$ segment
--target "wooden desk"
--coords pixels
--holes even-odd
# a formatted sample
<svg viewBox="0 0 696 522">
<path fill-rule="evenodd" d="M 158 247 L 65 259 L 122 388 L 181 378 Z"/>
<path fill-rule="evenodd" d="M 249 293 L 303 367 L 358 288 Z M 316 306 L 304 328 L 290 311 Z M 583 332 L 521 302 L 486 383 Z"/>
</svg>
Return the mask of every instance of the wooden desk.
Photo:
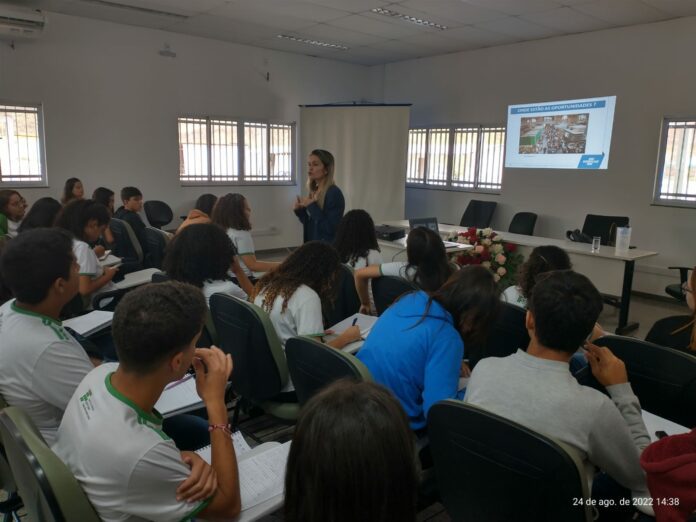
<svg viewBox="0 0 696 522">
<path fill-rule="evenodd" d="M 517 245 L 520 252 L 527 258 L 535 247 L 549 245 L 556 246 L 566 251 L 570 257 L 574 270 L 589 277 L 601 293 L 618 298 L 619 314 L 619 320 L 616 333 L 622 335 L 634 330 L 638 327 L 638 322 L 629 323 L 628 318 L 633 277 L 635 266 L 635 261 L 657 255 L 657 252 L 634 249 L 625 252 L 616 252 L 616 248 L 602 245 L 598 253 L 592 253 L 590 244 L 580 243 L 564 240 L 496 231 L 503 241 Z M 439 224 L 440 234 L 450 235 L 467 230 L 467 227 Z M 408 220 L 383 222 L 387 225 L 409 229 L 409 224 Z"/>
</svg>

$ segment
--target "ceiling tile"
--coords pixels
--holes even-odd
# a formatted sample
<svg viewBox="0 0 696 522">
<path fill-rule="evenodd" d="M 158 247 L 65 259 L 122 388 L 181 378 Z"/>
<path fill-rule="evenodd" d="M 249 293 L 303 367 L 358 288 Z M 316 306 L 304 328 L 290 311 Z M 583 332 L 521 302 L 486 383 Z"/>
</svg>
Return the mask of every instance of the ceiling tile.
<svg viewBox="0 0 696 522">
<path fill-rule="evenodd" d="M 611 23 L 617 25 L 626 25 L 653 22 L 670 18 L 670 15 L 646 4 L 638 0 L 597 0 L 590 3 L 582 4 L 575 6 L 574 9 L 594 17 Z"/>
<path fill-rule="evenodd" d="M 559 6 L 560 2 L 553 0 L 463 0 L 467 3 L 482 7 L 499 11 L 511 15 L 520 15 L 552 9 Z M 605 1 L 614 1 L 612 0 L 602 0 Z"/>
<path fill-rule="evenodd" d="M 228 0 L 109 0 L 110 2 L 115 3 L 143 8 L 188 15 L 200 14 L 225 4 Z M 75 0 L 77 4 L 81 0 Z"/>
<path fill-rule="evenodd" d="M 474 25 L 479 28 L 512 36 L 524 39 L 532 39 L 549 37 L 560 34 L 561 31 L 538 25 L 520 18 L 511 16 L 506 18 L 478 24 Z"/>
<path fill-rule="evenodd" d="M 534 14 L 523 15 L 521 18 L 539 25 L 561 31 L 564 33 L 574 33 L 591 31 L 603 29 L 611 27 L 610 23 L 598 19 L 584 14 L 569 7 L 561 7 L 559 8 Z"/>
<path fill-rule="evenodd" d="M 180 33 L 219 39 L 235 42 L 244 43 L 248 43 L 267 38 L 275 38 L 278 33 L 277 29 L 264 26 L 248 22 L 240 22 L 223 17 L 205 14 L 190 18 L 187 20 L 167 27 L 167 30 Z"/>
<path fill-rule="evenodd" d="M 339 43 L 351 47 L 357 47 L 369 45 L 386 39 L 379 36 L 362 33 L 327 24 L 318 24 L 297 32 L 298 35 L 307 38 L 311 38 L 333 43 Z"/>
<path fill-rule="evenodd" d="M 362 15 L 353 15 L 332 21 L 331 25 L 359 32 L 364 32 L 386 38 L 399 38 L 415 34 L 424 31 L 423 27 L 404 22 L 398 24 L 387 21 L 386 17 L 371 13 L 367 13 Z"/>
<path fill-rule="evenodd" d="M 406 0 L 397 5 L 393 6 L 393 9 L 401 12 L 402 6 L 408 8 L 423 12 L 428 15 L 432 14 L 442 16 L 455 21 L 460 24 L 472 24 L 497 19 L 506 16 L 501 12 L 465 3 L 460 0 Z"/>
<path fill-rule="evenodd" d="M 383 7 L 393 2 L 390 0 L 305 0 L 308 2 L 314 4 L 331 7 L 351 12 L 352 13 L 360 13 L 378 7 Z"/>
<path fill-rule="evenodd" d="M 257 41 L 255 45 L 259 47 L 301 54 L 308 56 L 336 59 L 342 59 L 343 55 L 346 51 L 320 47 L 284 39 L 276 38 L 272 38 Z"/>
<path fill-rule="evenodd" d="M 435 33 L 424 33 L 404 38 L 402 41 L 407 44 L 411 44 L 421 48 L 429 49 L 443 53 L 454 52 L 465 50 L 463 44 L 453 39 L 444 38 Z"/>
<path fill-rule="evenodd" d="M 508 44 L 520 41 L 520 38 L 511 35 L 494 32 L 472 26 L 466 26 L 457 28 L 449 29 L 442 34 L 443 37 L 455 39 L 465 44 L 467 49 L 471 49 L 479 47 L 485 47 Z"/>
<path fill-rule="evenodd" d="M 647 4 L 669 14 L 680 16 L 691 16 L 696 15 L 696 1 L 692 0 L 642 0 Z"/>
<path fill-rule="evenodd" d="M 303 0 L 230 0 L 227 8 L 233 11 L 238 9 L 244 12 L 259 12 L 276 16 L 290 16 L 294 18 L 304 19 L 316 22 L 323 22 L 349 15 L 350 11 L 310 3 Z M 222 8 L 223 12 L 228 9 Z"/>
<path fill-rule="evenodd" d="M 295 16 L 282 12 L 282 9 L 272 9 L 270 3 L 261 4 L 267 0 L 258 0 L 258 5 L 256 2 L 252 3 L 237 1 L 226 4 L 209 12 L 211 15 L 224 17 L 242 22 L 249 22 L 278 29 L 279 32 L 296 30 L 312 26 L 318 22 L 317 18 L 324 18 L 319 14 L 312 17 L 307 17 Z M 302 2 L 297 2 L 294 4 L 301 4 L 310 5 Z"/>
<path fill-rule="evenodd" d="M 139 11 L 82 2 L 71 1 L 62 4 L 56 11 L 65 14 L 107 21 L 111 22 L 150 28 L 155 29 L 161 29 L 182 19 L 164 15 L 158 15 L 146 13 Z"/>
<path fill-rule="evenodd" d="M 370 47 L 361 47 L 359 48 L 351 49 L 344 54 L 344 59 L 353 63 L 358 63 L 364 65 L 376 65 L 409 59 L 413 57 L 411 54 L 381 50 Z"/>
</svg>

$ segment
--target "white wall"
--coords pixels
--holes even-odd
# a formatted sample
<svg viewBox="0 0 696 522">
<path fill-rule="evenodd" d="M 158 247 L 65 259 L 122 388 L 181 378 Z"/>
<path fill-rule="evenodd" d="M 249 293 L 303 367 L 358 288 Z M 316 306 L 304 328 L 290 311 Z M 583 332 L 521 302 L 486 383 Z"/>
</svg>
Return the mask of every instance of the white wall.
<svg viewBox="0 0 696 522">
<path fill-rule="evenodd" d="M 187 213 L 198 195 L 206 193 L 242 192 L 250 199 L 254 214 L 252 218 L 256 229 L 278 228 L 278 234 L 257 238 L 257 249 L 300 244 L 301 228 L 290 208 L 299 187 L 183 187 L 179 184 L 176 117 L 180 115 L 211 115 L 289 121 L 299 120 L 299 104 L 317 104 L 370 98 L 373 93 L 370 68 L 199 38 L 49 13 L 46 35 L 38 41 L 18 45 L 14 51 L 0 41 L 0 101 L 44 103 L 48 188 L 20 190 L 30 203 L 42 196 L 59 197 L 65 180 L 73 176 L 83 179 L 88 196 L 96 186 L 106 186 L 118 192 L 123 185 L 137 185 L 147 198 L 166 200 L 178 215 Z M 160 57 L 158 52 L 166 41 L 178 55 L 175 59 Z M 305 168 L 305 158 L 298 158 L 299 168 Z"/>
<path fill-rule="evenodd" d="M 455 123 L 505 123 L 507 105 L 511 104 L 616 95 L 617 101 L 609 168 L 603 171 L 505 169 L 502 195 L 486 196 L 469 193 L 416 189 L 406 190 L 406 213 L 408 217 L 435 215 L 443 222 L 457 223 L 470 198 L 494 200 L 498 203 L 493 226 L 505 230 L 515 212 L 532 211 L 539 214 L 535 235 L 561 238 L 567 229 L 581 227 L 586 213 L 629 215 L 633 231 L 632 243 L 643 249 L 657 251 L 661 254 L 638 264 L 634 289 L 663 295 L 665 266 L 696 264 L 696 210 L 651 206 L 661 121 L 664 115 L 696 116 L 696 69 L 692 64 L 691 53 L 696 47 L 696 17 L 666 22 L 557 38 L 397 63 L 387 65 L 383 79 L 378 70 L 373 72 L 373 82 L 384 85 L 384 102 L 412 102 L 411 125 Z"/>
</svg>

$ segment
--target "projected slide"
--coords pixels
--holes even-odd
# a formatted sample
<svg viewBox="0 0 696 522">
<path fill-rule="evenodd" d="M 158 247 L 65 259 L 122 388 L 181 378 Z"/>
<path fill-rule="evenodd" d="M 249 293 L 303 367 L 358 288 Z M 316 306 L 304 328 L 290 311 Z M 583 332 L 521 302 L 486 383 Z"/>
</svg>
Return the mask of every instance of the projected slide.
<svg viewBox="0 0 696 522">
<path fill-rule="evenodd" d="M 607 169 L 616 97 L 611 97 L 509 106 L 508 111 L 505 166 L 511 168 Z"/>
</svg>

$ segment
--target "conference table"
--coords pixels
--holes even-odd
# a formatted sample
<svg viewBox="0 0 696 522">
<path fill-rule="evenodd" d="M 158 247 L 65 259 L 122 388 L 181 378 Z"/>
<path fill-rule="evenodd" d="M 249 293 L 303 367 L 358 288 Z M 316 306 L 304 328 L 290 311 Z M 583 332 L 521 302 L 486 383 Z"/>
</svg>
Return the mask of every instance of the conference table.
<svg viewBox="0 0 696 522">
<path fill-rule="evenodd" d="M 624 251 L 617 251 L 614 247 L 602 245 L 598 252 L 593 252 L 590 244 L 574 242 L 566 239 L 558 239 L 509 233 L 510 232 L 495 231 L 504 242 L 517 245 L 520 252 L 526 259 L 535 247 L 549 245 L 556 246 L 566 251 L 570 257 L 574 270 L 588 276 L 601 293 L 612 298 L 612 304 L 616 304 L 619 309 L 619 319 L 616 334 L 623 335 L 638 328 L 638 322 L 629 322 L 629 310 L 635 264 L 635 262 L 658 254 L 657 252 L 635 249 Z M 396 260 L 406 260 L 405 247 L 401 247 L 401 243 L 378 240 L 385 261 Z M 456 233 L 467 231 L 467 227 L 439 224 L 440 235 L 450 236 Z M 409 230 L 408 220 L 385 221 L 383 224 Z"/>
</svg>

